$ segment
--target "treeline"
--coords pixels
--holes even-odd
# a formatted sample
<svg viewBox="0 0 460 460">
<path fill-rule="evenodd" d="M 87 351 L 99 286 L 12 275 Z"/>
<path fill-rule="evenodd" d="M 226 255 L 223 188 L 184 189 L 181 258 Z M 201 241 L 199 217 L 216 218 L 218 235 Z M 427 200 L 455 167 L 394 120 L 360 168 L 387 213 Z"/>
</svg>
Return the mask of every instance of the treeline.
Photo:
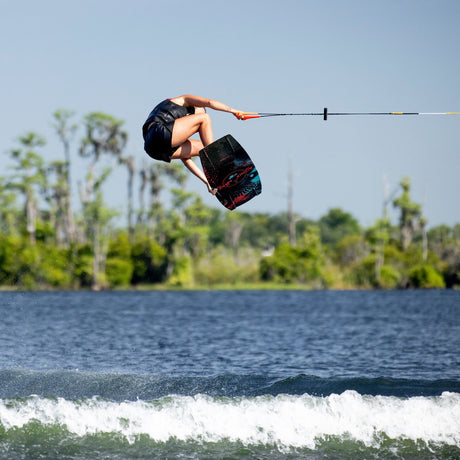
<svg viewBox="0 0 460 460">
<path fill-rule="evenodd" d="M 258 213 L 252 214 L 205 206 L 198 194 L 187 191 L 187 174 L 180 164 L 162 164 L 150 160 L 141 152 L 136 159 L 126 153 L 127 135 L 122 121 L 104 113 L 90 113 L 77 125 L 73 111 L 59 110 L 53 114 L 53 124 L 62 148 L 59 161 L 45 161 L 44 157 L 56 156 L 56 152 L 47 152 L 46 139 L 34 132 L 28 132 L 17 139 L 16 145 L 6 152 L 4 174 L 0 179 L 0 287 L 27 289 L 59 288 L 63 289 L 133 287 L 160 285 L 183 287 L 286 285 L 299 285 L 311 288 L 438 288 L 460 286 L 460 223 L 453 227 L 439 226 L 428 230 L 421 206 L 410 199 L 410 179 L 404 178 L 394 199 L 386 203 L 396 209 L 400 217 L 396 224 L 391 223 L 385 211 L 372 228 L 362 228 L 352 215 L 340 209 L 332 209 L 316 222 L 291 213 L 272 215 Z M 106 205 L 104 185 L 116 167 L 125 171 L 126 203 L 122 213 Z M 87 162 L 83 177 L 74 177 L 72 166 L 75 153 Z M 78 196 L 74 196 L 72 184 L 78 185 Z"/>
</svg>

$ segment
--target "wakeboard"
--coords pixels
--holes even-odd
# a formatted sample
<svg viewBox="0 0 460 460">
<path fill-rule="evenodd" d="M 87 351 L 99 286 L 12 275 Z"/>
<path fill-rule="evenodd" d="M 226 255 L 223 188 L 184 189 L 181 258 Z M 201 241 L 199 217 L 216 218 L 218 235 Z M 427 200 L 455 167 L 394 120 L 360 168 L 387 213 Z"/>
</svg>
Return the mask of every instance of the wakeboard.
<svg viewBox="0 0 460 460">
<path fill-rule="evenodd" d="M 262 188 L 260 178 L 257 169 L 249 156 L 240 144 L 230 135 L 226 135 L 203 148 L 199 153 L 202 166 L 207 179 L 212 188 L 217 188 L 216 196 L 223 206 L 231 210 L 247 202 L 256 196 L 261 193 Z"/>
</svg>

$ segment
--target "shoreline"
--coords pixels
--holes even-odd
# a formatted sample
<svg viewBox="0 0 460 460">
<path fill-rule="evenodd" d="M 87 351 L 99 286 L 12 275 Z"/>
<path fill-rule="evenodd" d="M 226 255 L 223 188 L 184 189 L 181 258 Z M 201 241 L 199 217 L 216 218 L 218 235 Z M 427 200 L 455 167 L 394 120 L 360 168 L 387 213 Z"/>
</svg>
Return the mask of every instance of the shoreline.
<svg viewBox="0 0 460 460">
<path fill-rule="evenodd" d="M 172 286 L 164 284 L 141 285 L 126 287 L 100 288 L 96 289 L 88 288 L 55 288 L 47 286 L 45 287 L 36 287 L 29 289 L 23 287 L 7 286 L 0 286 L 0 292 L 138 292 L 161 291 L 179 292 L 182 291 L 332 291 L 397 291 L 436 290 L 444 291 L 445 290 L 460 291 L 459 287 L 447 288 L 392 288 L 386 289 L 382 288 L 341 286 L 325 288 L 317 288 L 305 285 L 297 284 L 256 283 L 229 284 L 202 285 L 184 286 Z"/>
</svg>

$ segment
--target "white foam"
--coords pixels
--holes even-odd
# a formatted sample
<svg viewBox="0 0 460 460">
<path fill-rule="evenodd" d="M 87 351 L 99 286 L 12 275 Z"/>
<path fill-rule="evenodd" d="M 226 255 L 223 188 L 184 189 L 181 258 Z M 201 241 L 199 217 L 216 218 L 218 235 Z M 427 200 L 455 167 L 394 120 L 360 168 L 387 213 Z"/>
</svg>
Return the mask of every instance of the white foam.
<svg viewBox="0 0 460 460">
<path fill-rule="evenodd" d="M 325 397 L 281 395 L 250 398 L 214 398 L 202 395 L 192 397 L 174 396 L 151 402 L 143 401 L 116 403 L 95 398 L 78 402 L 61 399 L 47 399 L 39 397 L 31 397 L 24 400 L 0 400 L 0 421 L 5 429 L 20 428 L 32 420 L 37 420 L 46 425 L 64 425 L 70 432 L 80 436 L 104 432 L 121 434 L 132 443 L 142 433 L 159 442 L 171 439 L 217 442 L 224 439 L 241 442 L 246 445 L 257 444 L 272 444 L 281 448 L 300 447 L 315 448 L 316 443 L 327 436 L 335 436 L 361 441 L 367 446 L 378 446 L 382 433 L 393 439 L 421 440 L 427 443 L 442 443 L 460 446 L 460 394 L 447 392 L 439 397 L 415 397 L 406 399 L 380 396 L 362 396 L 353 391 L 347 391 L 340 395 L 335 394 Z"/>
</svg>

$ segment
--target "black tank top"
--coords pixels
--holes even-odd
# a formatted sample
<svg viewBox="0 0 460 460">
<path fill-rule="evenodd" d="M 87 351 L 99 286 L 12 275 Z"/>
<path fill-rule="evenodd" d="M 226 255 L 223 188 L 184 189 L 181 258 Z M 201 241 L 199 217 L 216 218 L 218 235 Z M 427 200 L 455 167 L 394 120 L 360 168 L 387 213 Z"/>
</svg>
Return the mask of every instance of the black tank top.
<svg viewBox="0 0 460 460">
<path fill-rule="evenodd" d="M 155 107 L 149 115 L 143 126 L 143 135 L 145 139 L 148 128 L 151 123 L 156 122 L 160 123 L 166 126 L 171 130 L 173 124 L 176 119 L 195 113 L 195 107 L 187 107 L 181 106 L 167 99 L 163 101 Z"/>
</svg>

